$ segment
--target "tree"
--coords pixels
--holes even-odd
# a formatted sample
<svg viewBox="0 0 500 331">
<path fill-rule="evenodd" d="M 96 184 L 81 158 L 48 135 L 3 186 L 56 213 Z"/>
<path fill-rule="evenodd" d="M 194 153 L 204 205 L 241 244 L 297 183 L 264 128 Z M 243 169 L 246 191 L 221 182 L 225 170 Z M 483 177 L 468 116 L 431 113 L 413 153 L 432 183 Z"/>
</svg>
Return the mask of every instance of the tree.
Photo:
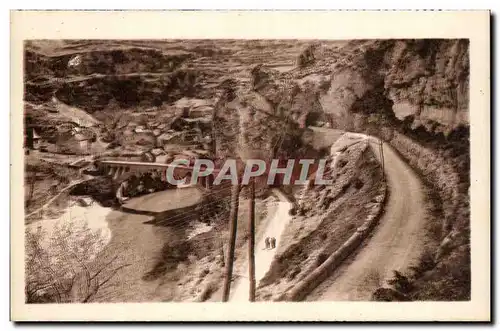
<svg viewBox="0 0 500 331">
<path fill-rule="evenodd" d="M 117 263 L 117 255 L 108 259 L 100 257 L 108 254 L 98 254 L 105 245 L 105 239 L 100 231 L 95 232 L 88 227 L 87 222 L 65 222 L 61 225 L 56 225 L 50 236 L 40 227 L 35 231 L 27 228 L 25 232 L 26 237 L 25 274 L 25 299 L 27 303 L 85 303 L 94 301 L 101 290 L 105 288 L 117 272 L 129 265 Z"/>
<path fill-rule="evenodd" d="M 297 63 L 300 68 L 303 68 L 309 65 L 314 62 L 315 58 L 314 53 L 316 46 L 314 45 L 310 45 L 299 55 Z"/>
<path fill-rule="evenodd" d="M 39 170 L 37 167 L 33 167 L 32 172 L 31 170 L 31 175 L 29 178 L 28 186 L 29 190 L 28 196 L 25 202 L 25 206 L 28 207 L 30 206 L 33 200 L 34 193 L 37 180 L 37 178 Z"/>
<path fill-rule="evenodd" d="M 221 213 L 216 213 L 214 216 L 215 225 L 214 226 L 215 232 L 217 233 L 217 237 L 220 255 L 221 255 L 221 266 L 225 268 L 225 255 L 224 244 L 227 240 L 224 229 L 225 228 L 224 224 L 224 220 L 222 219 L 221 214 L 227 215 L 228 211 L 224 211 Z M 226 204 L 225 203 L 225 208 L 229 209 L 228 203 L 226 208 Z"/>
</svg>

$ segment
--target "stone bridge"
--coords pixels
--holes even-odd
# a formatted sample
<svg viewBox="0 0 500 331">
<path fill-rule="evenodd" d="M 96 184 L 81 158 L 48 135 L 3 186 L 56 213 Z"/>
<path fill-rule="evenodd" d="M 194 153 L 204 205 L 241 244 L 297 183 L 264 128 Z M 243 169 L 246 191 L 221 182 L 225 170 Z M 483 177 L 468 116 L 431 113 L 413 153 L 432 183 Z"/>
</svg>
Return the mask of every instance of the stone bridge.
<svg viewBox="0 0 500 331">
<path fill-rule="evenodd" d="M 168 168 L 173 168 L 173 175 L 176 180 L 187 178 L 186 184 L 189 183 L 194 168 L 190 166 L 176 164 L 176 165 L 156 163 L 114 160 L 102 160 L 97 162 L 97 165 L 100 171 L 112 177 L 116 182 L 122 182 L 132 175 L 140 175 L 140 174 L 156 172 L 160 173 L 162 181 L 166 181 L 168 176 L 166 176 Z M 209 175 L 205 177 L 198 177 L 198 183 L 209 190 L 212 186 L 215 178 L 213 174 L 218 172 L 218 169 L 214 169 L 214 171 Z"/>
</svg>

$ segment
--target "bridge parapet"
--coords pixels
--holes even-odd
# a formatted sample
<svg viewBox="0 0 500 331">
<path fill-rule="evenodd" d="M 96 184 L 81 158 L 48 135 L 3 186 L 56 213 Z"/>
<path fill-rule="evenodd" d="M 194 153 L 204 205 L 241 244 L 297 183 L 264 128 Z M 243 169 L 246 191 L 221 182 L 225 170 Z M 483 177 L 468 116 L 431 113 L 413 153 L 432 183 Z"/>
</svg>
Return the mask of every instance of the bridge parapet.
<svg viewBox="0 0 500 331">
<path fill-rule="evenodd" d="M 103 160 L 97 162 L 98 168 L 104 173 L 112 177 L 116 181 L 122 181 L 133 174 L 140 174 L 158 172 L 161 174 L 162 181 L 167 181 L 167 170 L 172 168 L 174 177 L 177 179 L 183 179 L 181 178 L 191 177 L 193 170 L 191 166 L 156 163 L 144 162 L 125 161 L 115 160 Z M 206 177 L 198 177 L 198 183 L 207 189 L 211 188 L 215 177 L 211 174 Z"/>
</svg>

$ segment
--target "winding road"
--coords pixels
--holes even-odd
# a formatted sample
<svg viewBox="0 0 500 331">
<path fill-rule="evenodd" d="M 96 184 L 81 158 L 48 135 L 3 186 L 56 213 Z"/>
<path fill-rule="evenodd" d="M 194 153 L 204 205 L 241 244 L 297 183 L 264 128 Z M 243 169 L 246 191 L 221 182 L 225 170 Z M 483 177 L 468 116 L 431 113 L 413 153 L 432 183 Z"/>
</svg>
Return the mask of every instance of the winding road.
<svg viewBox="0 0 500 331">
<path fill-rule="evenodd" d="M 375 228 L 371 238 L 368 238 L 358 252 L 347 261 L 324 282 L 317 287 L 305 300 L 309 301 L 369 301 L 374 290 L 385 284 L 386 280 L 392 276 L 393 270 L 400 270 L 412 265 L 421 253 L 425 226 L 426 212 L 424 205 L 423 185 L 418 177 L 414 172 L 389 145 L 383 144 L 385 163 L 385 169 L 389 191 L 384 214 L 380 220 L 379 225 Z M 380 161 L 377 143 L 372 141 L 371 146 Z"/>
</svg>

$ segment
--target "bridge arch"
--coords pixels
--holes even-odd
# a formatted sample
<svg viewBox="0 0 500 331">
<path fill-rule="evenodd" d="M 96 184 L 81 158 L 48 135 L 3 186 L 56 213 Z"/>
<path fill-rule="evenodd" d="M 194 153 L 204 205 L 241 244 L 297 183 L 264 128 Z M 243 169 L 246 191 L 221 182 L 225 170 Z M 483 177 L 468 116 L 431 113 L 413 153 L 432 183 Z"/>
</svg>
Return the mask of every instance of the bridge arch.
<svg viewBox="0 0 500 331">
<path fill-rule="evenodd" d="M 207 175 L 209 176 L 204 177 L 205 181 L 205 185 L 204 185 L 206 189 L 210 189 L 214 186 L 213 185 L 215 178 L 216 177 L 212 174 Z"/>
</svg>

